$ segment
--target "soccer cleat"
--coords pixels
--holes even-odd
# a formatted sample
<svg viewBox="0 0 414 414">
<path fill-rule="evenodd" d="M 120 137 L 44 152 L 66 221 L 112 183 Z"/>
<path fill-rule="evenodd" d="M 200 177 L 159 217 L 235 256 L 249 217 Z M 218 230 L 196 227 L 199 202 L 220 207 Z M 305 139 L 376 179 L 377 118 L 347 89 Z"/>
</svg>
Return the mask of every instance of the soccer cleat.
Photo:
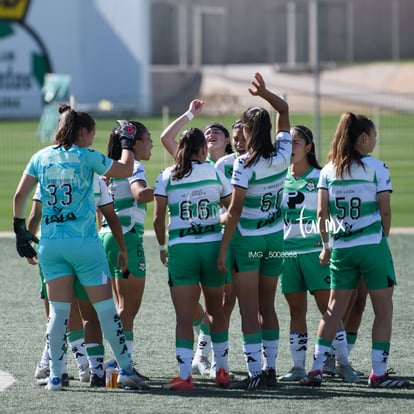
<svg viewBox="0 0 414 414">
<path fill-rule="evenodd" d="M 105 375 L 104 375 L 101 377 L 96 374 L 92 373 L 90 377 L 89 386 L 94 388 L 99 387 L 105 387 L 106 384 Z"/>
<path fill-rule="evenodd" d="M 192 373 L 195 374 L 199 374 L 205 376 L 210 375 L 211 364 L 206 356 L 200 356 L 196 355 L 193 360 L 192 365 Z"/>
<path fill-rule="evenodd" d="M 88 363 L 79 367 L 79 378 L 80 382 L 82 382 L 86 383 L 90 381 L 90 371 Z"/>
<path fill-rule="evenodd" d="M 350 364 L 346 364 L 348 365 L 339 365 L 337 368 L 337 372 L 338 376 L 342 378 L 344 382 L 351 383 L 356 383 L 360 382 L 360 378 L 355 372 L 352 368 Z"/>
<path fill-rule="evenodd" d="M 318 387 L 321 385 L 322 381 L 323 372 L 320 370 L 313 370 L 315 371 L 311 371 L 305 376 L 299 380 L 299 385 L 306 386 L 314 387 Z"/>
<path fill-rule="evenodd" d="M 332 376 L 333 378 L 336 374 L 336 364 L 335 355 L 331 354 L 328 354 L 323 366 L 323 374 Z"/>
<path fill-rule="evenodd" d="M 372 388 L 409 388 L 411 384 L 408 380 L 401 379 L 396 377 L 390 377 L 388 373 L 383 374 L 385 375 L 379 376 L 370 373 L 368 380 L 368 386 Z"/>
<path fill-rule="evenodd" d="M 276 373 L 275 369 L 271 368 L 270 368 L 263 371 L 262 372 L 263 376 L 264 376 L 267 387 L 275 387 L 277 383 L 276 374 Z"/>
<path fill-rule="evenodd" d="M 134 368 L 136 373 L 138 374 L 140 378 L 141 378 L 145 381 L 150 381 L 150 378 L 144 375 L 139 372 Z"/>
<path fill-rule="evenodd" d="M 279 377 L 278 380 L 282 382 L 298 381 L 305 377 L 306 375 L 306 370 L 303 368 L 297 367 L 293 367 L 288 373 L 284 375 Z"/>
<path fill-rule="evenodd" d="M 53 391 L 58 391 L 62 390 L 62 380 L 58 377 L 52 377 L 54 378 L 49 378 L 48 382 L 45 387 L 46 390 Z"/>
<path fill-rule="evenodd" d="M 209 375 L 211 379 L 215 379 L 216 377 L 216 365 L 215 363 L 211 366 L 210 370 L 210 374 Z M 230 371 L 228 372 L 230 380 L 233 380 L 235 378 L 235 374 L 232 372 Z"/>
<path fill-rule="evenodd" d="M 121 369 L 118 373 L 118 378 L 117 383 L 119 388 L 123 388 L 139 390 L 149 389 L 149 385 L 138 373 L 134 368 L 129 372 L 125 370 Z"/>
<path fill-rule="evenodd" d="M 190 376 L 186 379 L 183 379 L 179 376 L 164 384 L 163 383 L 162 388 L 177 391 L 191 391 L 194 389 L 194 385 L 192 380 L 192 376 Z"/>
<path fill-rule="evenodd" d="M 63 373 L 61 378 L 62 380 L 62 386 L 69 386 L 69 383 L 70 377 L 68 373 Z M 73 377 L 72 378 L 73 380 Z"/>
<path fill-rule="evenodd" d="M 217 371 L 216 376 L 216 382 L 219 387 L 224 388 L 228 388 L 230 384 L 230 377 L 229 372 L 226 372 L 224 368 L 221 368 Z"/>
<path fill-rule="evenodd" d="M 230 384 L 230 388 L 235 389 L 242 389 L 252 391 L 259 389 L 267 388 L 265 376 L 262 373 L 254 377 L 249 376 L 243 380 L 236 382 L 234 382 Z"/>
<path fill-rule="evenodd" d="M 353 367 L 351 361 L 349 364 L 355 375 L 359 376 L 357 377 L 361 377 L 365 376 L 365 373 L 361 371 L 357 370 Z M 338 370 L 338 365 L 337 367 L 337 372 Z"/>
<path fill-rule="evenodd" d="M 41 379 L 48 378 L 50 373 L 50 369 L 49 365 L 44 365 L 40 364 L 36 367 L 35 374 L 35 379 Z"/>
</svg>

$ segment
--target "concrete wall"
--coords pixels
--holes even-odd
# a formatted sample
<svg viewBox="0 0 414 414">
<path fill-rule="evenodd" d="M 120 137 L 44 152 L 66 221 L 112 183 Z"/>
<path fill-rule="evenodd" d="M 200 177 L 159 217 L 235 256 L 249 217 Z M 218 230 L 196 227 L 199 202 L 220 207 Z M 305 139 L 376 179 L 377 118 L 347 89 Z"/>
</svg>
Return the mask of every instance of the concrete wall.
<svg viewBox="0 0 414 414">
<path fill-rule="evenodd" d="M 201 54 L 201 64 L 268 63 L 286 63 L 291 52 L 292 40 L 289 36 L 295 36 L 296 58 L 298 62 L 306 62 L 310 59 L 309 40 L 309 6 L 314 0 L 222 0 L 152 0 L 152 62 L 156 64 L 179 64 L 180 47 L 187 50 L 181 53 L 190 65 L 200 63 L 194 60 L 194 55 Z M 412 23 L 414 16 L 414 0 L 319 0 L 320 18 L 319 22 L 320 44 L 320 56 L 322 61 L 361 61 L 399 59 L 412 59 L 414 55 L 414 27 Z M 292 25 L 287 12 L 295 8 L 296 20 Z"/>
</svg>

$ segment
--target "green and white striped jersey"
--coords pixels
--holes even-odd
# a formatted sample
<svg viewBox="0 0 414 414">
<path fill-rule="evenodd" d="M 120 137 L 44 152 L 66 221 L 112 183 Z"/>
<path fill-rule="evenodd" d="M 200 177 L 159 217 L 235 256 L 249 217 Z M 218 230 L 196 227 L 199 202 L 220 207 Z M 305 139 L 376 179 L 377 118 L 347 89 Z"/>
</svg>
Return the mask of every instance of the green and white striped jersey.
<svg viewBox="0 0 414 414">
<path fill-rule="evenodd" d="M 237 156 L 236 152 L 232 154 L 228 154 L 218 159 L 216 163 L 215 164 L 215 168 L 223 173 L 228 180 L 230 181 L 232 176 L 234 162 L 237 157 Z"/>
<path fill-rule="evenodd" d="M 319 180 L 320 170 L 315 168 L 311 167 L 303 176 L 297 179 L 292 175 L 290 167 L 284 185 L 282 203 L 282 211 L 284 223 L 284 249 L 287 251 L 293 251 L 299 254 L 309 253 L 321 250 L 322 246 L 317 221 L 317 215 L 318 193 L 317 185 Z"/>
<path fill-rule="evenodd" d="M 330 221 L 327 226 L 334 241 L 333 248 L 343 248 L 361 245 L 378 244 L 381 240 L 383 233 L 377 199 L 377 194 L 386 191 L 392 192 L 392 187 L 388 167 L 381 161 L 369 156 L 364 156 L 362 160 L 364 168 L 356 164 L 352 165 L 350 174 L 344 173 L 344 178 L 336 177 L 334 165 L 330 162 L 321 170 L 318 188 L 329 190 Z"/>
<path fill-rule="evenodd" d="M 219 213 L 219 201 L 231 194 L 232 188 L 225 176 L 210 164 L 193 162 L 191 174 L 179 180 L 172 180 L 172 167 L 167 168 L 158 176 L 155 187 L 154 195 L 168 197 L 169 223 L 169 246 L 180 243 L 197 243 L 221 240 L 222 236 Z"/>
<path fill-rule="evenodd" d="M 135 160 L 133 173 L 131 177 L 127 178 L 110 178 L 109 183 L 109 189 L 114 201 L 114 207 L 122 226 L 124 234 L 134 228 L 137 233 L 143 235 L 144 231 L 144 225 L 146 210 L 146 204 L 141 204 L 137 202 L 132 193 L 130 187 L 131 184 L 136 181 L 143 181 L 147 185 L 145 170 L 141 162 Z M 111 232 L 110 228 L 104 219 L 100 233 Z"/>
<path fill-rule="evenodd" d="M 283 230 L 283 222 L 280 207 L 283 191 L 283 187 L 290 161 L 292 144 L 290 133 L 284 131 L 277 134 L 275 146 L 277 150 L 272 157 L 266 159 L 261 157 L 257 163 L 246 168 L 244 166 L 246 158 L 249 154 L 244 154 L 236 159 L 234 163 L 233 172 L 231 183 L 236 186 L 246 189 L 246 193 L 242 211 L 238 226 L 240 233 L 244 236 L 252 236 L 268 234 Z"/>
</svg>

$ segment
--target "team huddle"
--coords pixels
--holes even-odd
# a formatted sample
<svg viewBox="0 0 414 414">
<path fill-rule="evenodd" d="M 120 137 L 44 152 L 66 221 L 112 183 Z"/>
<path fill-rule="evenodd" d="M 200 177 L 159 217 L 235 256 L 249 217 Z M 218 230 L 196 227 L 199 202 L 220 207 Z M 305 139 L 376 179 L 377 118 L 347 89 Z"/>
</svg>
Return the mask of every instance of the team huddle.
<svg viewBox="0 0 414 414">
<path fill-rule="evenodd" d="M 392 327 L 392 295 L 396 280 L 387 239 L 391 224 L 390 194 L 393 190 L 387 166 L 370 155 L 376 143 L 376 127 L 367 117 L 349 112 L 342 115 L 337 126 L 326 165 L 322 169 L 316 158 L 312 131 L 304 125 L 290 126 L 288 103 L 267 88 L 261 73 L 255 73 L 248 92 L 265 100 L 277 113 L 275 141 L 269 111 L 259 106 L 247 108 L 229 132 L 221 123 L 211 123 L 203 130 L 189 127 L 179 136 L 180 130 L 202 111 L 203 101 L 194 99 L 187 110 L 161 133 L 161 143 L 174 158 L 174 164 L 160 173 L 153 188 L 148 185 L 142 161 L 150 159 L 153 142 L 147 128 L 140 122 L 121 120 L 110 136 L 107 155 L 90 149 L 95 132 L 95 122 L 91 116 L 62 105 L 54 144 L 34 154 L 26 168 L 14 196 L 13 209 L 17 252 L 32 264 L 38 264 L 48 319 L 44 352 L 34 375 L 49 390 L 60 390 L 67 385 L 66 346 L 71 348 L 79 368 L 79 379 L 93 387 L 105 386 L 104 337 L 109 344 L 117 365 L 117 387 L 128 389 L 149 389 L 152 380 L 137 371 L 132 357 L 134 341 L 133 324 L 140 307 L 145 285 L 146 267 L 143 240 L 146 203 L 154 201 L 153 225 L 159 246 L 160 260 L 168 269 L 168 282 L 176 316 L 176 353 L 178 376 L 163 384 L 163 388 L 181 391 L 194 390 L 193 375 L 210 375 L 219 387 L 251 390 L 274 387 L 278 381 L 295 381 L 301 386 L 320 386 L 324 375 L 339 375 L 345 382 L 356 383 L 362 378 L 349 362 L 349 353 L 355 343 L 365 299 L 369 296 L 374 310 L 371 359 L 372 366 L 367 385 L 374 388 L 407 388 L 409 381 L 388 375 L 387 368 Z M 293 369 L 277 378 L 276 367 L 279 344 L 279 323 L 275 308 L 275 295 L 279 283 L 290 310 L 290 345 Z M 241 315 L 242 346 L 247 372 L 246 379 L 235 381 L 228 363 L 230 316 L 237 301 Z M 305 372 L 308 338 L 306 315 L 308 291 L 312 294 L 321 313 L 311 371 Z M 25 201 L 37 185 L 31 214 L 26 227 Z M 40 237 L 35 237 L 40 223 Z"/>
</svg>

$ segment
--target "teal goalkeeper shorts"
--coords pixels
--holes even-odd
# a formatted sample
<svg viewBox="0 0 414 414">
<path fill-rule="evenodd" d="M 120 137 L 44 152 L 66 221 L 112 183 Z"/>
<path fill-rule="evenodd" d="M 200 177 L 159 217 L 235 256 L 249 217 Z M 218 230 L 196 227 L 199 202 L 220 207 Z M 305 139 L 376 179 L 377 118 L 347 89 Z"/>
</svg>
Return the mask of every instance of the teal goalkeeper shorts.
<svg viewBox="0 0 414 414">
<path fill-rule="evenodd" d="M 73 287 L 75 298 L 79 300 L 89 301 L 89 298 L 86 291 L 77 278 L 75 276 Z M 40 287 L 40 298 L 44 300 L 48 301 L 48 297 L 47 293 L 46 284 L 44 280 L 42 271 L 40 265 L 39 265 Z"/>
</svg>

